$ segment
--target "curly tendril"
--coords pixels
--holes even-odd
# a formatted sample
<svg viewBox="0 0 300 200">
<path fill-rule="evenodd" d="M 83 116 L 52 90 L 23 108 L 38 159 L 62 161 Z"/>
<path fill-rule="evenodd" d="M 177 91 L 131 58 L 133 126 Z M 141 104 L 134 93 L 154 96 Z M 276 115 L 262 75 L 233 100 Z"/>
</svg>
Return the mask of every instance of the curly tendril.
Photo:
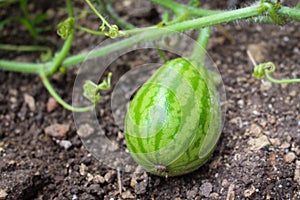
<svg viewBox="0 0 300 200">
<path fill-rule="evenodd" d="M 68 18 L 62 22 L 60 22 L 57 26 L 57 33 L 62 39 L 66 40 L 67 38 L 72 32 L 74 28 L 74 25 L 75 21 L 73 17 L 70 17 Z"/>
<path fill-rule="evenodd" d="M 125 32 L 119 30 L 118 26 L 114 24 L 114 25 L 109 24 L 103 16 L 98 11 L 90 1 L 91 0 L 85 0 L 86 2 L 94 13 L 97 15 L 102 22 L 101 26 L 99 28 L 102 33 L 103 31 L 105 35 L 111 38 L 115 38 L 119 36 L 124 36 L 125 34 Z M 105 30 L 108 28 L 108 31 Z"/>
<path fill-rule="evenodd" d="M 262 12 L 267 11 L 267 14 L 268 13 L 270 17 L 274 22 L 275 23 L 279 25 L 282 25 L 283 24 L 283 20 L 277 13 L 278 10 L 282 7 L 281 2 L 279 2 L 276 0 L 261 0 L 261 5 L 263 5 L 267 7 L 267 10 L 261 10 L 264 11 Z"/>
<path fill-rule="evenodd" d="M 109 27 L 109 31 L 105 33 L 105 35 L 111 38 L 115 38 L 119 36 L 123 36 L 126 34 L 122 31 L 120 31 L 117 25 L 112 25 Z"/>
<path fill-rule="evenodd" d="M 276 68 L 274 63 L 270 62 L 265 62 L 267 63 L 263 63 L 254 67 L 253 77 L 257 78 L 257 79 L 261 80 L 266 77 L 270 82 L 278 84 L 293 83 L 300 83 L 300 79 L 287 79 L 281 80 L 275 79 L 270 76 L 270 74 L 274 72 Z"/>
</svg>

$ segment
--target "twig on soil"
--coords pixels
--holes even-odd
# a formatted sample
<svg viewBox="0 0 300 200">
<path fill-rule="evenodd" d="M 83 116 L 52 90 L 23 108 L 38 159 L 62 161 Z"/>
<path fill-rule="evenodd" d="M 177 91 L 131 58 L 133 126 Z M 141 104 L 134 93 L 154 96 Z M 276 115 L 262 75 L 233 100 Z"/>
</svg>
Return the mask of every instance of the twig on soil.
<svg viewBox="0 0 300 200">
<path fill-rule="evenodd" d="M 117 168 L 117 174 L 118 184 L 119 192 L 120 196 L 122 192 L 122 186 L 121 175 L 120 170 L 121 169 Z"/>
</svg>

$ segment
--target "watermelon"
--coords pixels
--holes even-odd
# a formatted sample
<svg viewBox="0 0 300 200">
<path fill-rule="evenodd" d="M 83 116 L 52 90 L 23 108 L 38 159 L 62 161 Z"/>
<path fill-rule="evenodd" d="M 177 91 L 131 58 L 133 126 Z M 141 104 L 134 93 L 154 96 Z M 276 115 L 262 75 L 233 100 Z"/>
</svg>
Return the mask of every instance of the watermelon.
<svg viewBox="0 0 300 200">
<path fill-rule="evenodd" d="M 163 176 L 176 176 L 185 174 L 196 170 L 208 160 L 214 150 L 220 135 L 222 125 L 221 109 L 220 102 L 217 90 L 209 71 L 206 68 L 187 58 L 178 58 L 167 62 L 158 69 L 142 86 L 138 91 L 131 102 L 128 110 L 126 114 L 124 130 L 126 143 L 128 149 L 133 159 L 147 171 L 156 175 Z"/>
</svg>

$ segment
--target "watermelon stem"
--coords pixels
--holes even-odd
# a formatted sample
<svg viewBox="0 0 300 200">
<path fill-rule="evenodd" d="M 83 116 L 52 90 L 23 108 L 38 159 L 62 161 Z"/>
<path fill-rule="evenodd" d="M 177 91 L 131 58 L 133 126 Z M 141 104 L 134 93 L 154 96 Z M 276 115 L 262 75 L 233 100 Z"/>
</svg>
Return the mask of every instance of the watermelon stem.
<svg viewBox="0 0 300 200">
<path fill-rule="evenodd" d="M 197 39 L 197 42 L 193 50 L 191 57 L 191 59 L 196 61 L 198 65 L 204 66 L 207 50 L 208 42 L 210 37 L 211 29 L 209 26 L 201 29 Z"/>
</svg>

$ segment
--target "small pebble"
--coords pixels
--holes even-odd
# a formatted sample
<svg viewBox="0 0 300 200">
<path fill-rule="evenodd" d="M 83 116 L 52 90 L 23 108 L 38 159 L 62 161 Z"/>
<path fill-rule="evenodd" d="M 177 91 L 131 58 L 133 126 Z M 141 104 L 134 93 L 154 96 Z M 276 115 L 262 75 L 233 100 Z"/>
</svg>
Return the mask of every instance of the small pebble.
<svg viewBox="0 0 300 200">
<path fill-rule="evenodd" d="M 129 190 L 127 190 L 127 191 L 122 193 L 121 195 L 122 199 L 135 199 L 135 198 Z"/>
<path fill-rule="evenodd" d="M 87 177 L 86 178 L 88 182 L 91 182 L 94 178 L 92 174 L 91 173 L 87 173 Z M 96 185 L 97 185 L 97 184 L 96 183 Z"/>
<path fill-rule="evenodd" d="M 80 126 L 78 130 L 77 129 L 77 134 L 82 138 L 86 138 L 93 134 L 94 132 L 94 128 L 88 124 L 83 124 L 81 125 Z"/>
<path fill-rule="evenodd" d="M 252 138 L 248 140 L 248 144 L 250 147 L 250 149 L 256 151 L 263 148 L 264 147 L 270 144 L 269 139 L 266 137 L 268 136 L 262 135 L 260 137 L 256 138 Z"/>
<path fill-rule="evenodd" d="M 230 184 L 228 190 L 227 197 L 226 195 L 226 200 L 234 200 L 235 198 L 235 190 L 234 192 L 235 185 L 234 184 Z"/>
<path fill-rule="evenodd" d="M 292 163 L 296 158 L 296 156 L 294 152 L 289 152 L 285 154 L 284 157 L 284 161 L 287 163 Z"/>
<path fill-rule="evenodd" d="M 99 184 L 93 184 L 88 187 L 88 192 L 91 193 L 95 194 L 99 191 L 100 191 L 101 188 L 100 188 Z"/>
<path fill-rule="evenodd" d="M 290 143 L 286 142 L 285 141 L 282 145 L 281 143 L 281 149 L 286 149 L 290 148 Z"/>
<path fill-rule="evenodd" d="M 54 124 L 52 125 L 51 125 L 45 128 L 45 130 L 44 130 L 47 135 L 57 138 L 65 138 L 67 135 L 68 130 L 69 132 L 69 125 L 67 124 Z"/>
<path fill-rule="evenodd" d="M 293 91 L 289 92 L 289 95 L 293 97 L 295 97 L 297 95 L 297 91 L 295 90 L 291 90 Z"/>
<path fill-rule="evenodd" d="M 68 140 L 61 140 L 59 143 L 60 146 L 67 150 L 72 146 L 72 143 Z"/>
<path fill-rule="evenodd" d="M 256 188 L 252 185 L 250 186 L 252 187 L 244 191 L 244 195 L 246 198 L 250 198 L 255 194 L 255 190 Z"/>
<path fill-rule="evenodd" d="M 25 102 L 28 106 L 30 110 L 30 111 L 34 112 L 36 109 L 35 103 L 35 99 L 30 95 L 26 93 L 24 95 L 24 100 Z"/>
<path fill-rule="evenodd" d="M 194 186 L 192 189 L 187 191 L 186 195 L 187 199 L 194 199 L 196 196 L 198 192 L 198 186 Z"/>
<path fill-rule="evenodd" d="M 116 176 L 116 172 L 114 171 L 111 171 L 107 172 L 104 176 L 104 178 L 107 183 L 111 183 L 114 179 Z"/>
<path fill-rule="evenodd" d="M 247 135 L 249 135 L 253 136 L 258 137 L 262 134 L 262 130 L 260 126 L 254 123 L 255 124 L 251 124 L 251 126 L 248 130 L 247 128 L 245 135 L 249 136 Z"/>
<path fill-rule="evenodd" d="M 220 195 L 218 193 L 214 192 L 210 194 L 210 199 L 221 199 L 219 197 Z"/>
<path fill-rule="evenodd" d="M 135 185 L 134 190 L 136 194 L 143 194 L 147 192 L 147 190 L 148 180 L 146 179 L 140 182 Z"/>
<path fill-rule="evenodd" d="M 79 197 L 75 194 L 73 195 L 72 196 L 72 200 L 77 200 L 78 198 Z"/>
<path fill-rule="evenodd" d="M 88 168 L 85 164 L 82 163 L 79 168 L 79 171 L 80 175 L 84 176 L 85 175 L 87 174 Z"/>
<path fill-rule="evenodd" d="M 227 187 L 229 183 L 227 179 L 224 179 L 221 184 L 223 187 Z"/>
<path fill-rule="evenodd" d="M 103 184 L 105 181 L 104 177 L 100 175 L 95 175 L 93 179 L 95 183 L 99 183 Z"/>
<path fill-rule="evenodd" d="M 212 191 L 213 186 L 212 185 L 211 183 L 206 183 L 202 184 L 200 188 L 201 194 L 202 195 L 206 197 L 210 197 L 209 196 Z"/>
<path fill-rule="evenodd" d="M 58 107 L 58 102 L 52 97 L 50 97 L 47 102 L 46 107 L 48 113 L 53 111 L 54 109 Z"/>
<path fill-rule="evenodd" d="M 5 200 L 6 199 L 8 195 L 6 191 L 4 190 L 0 190 L 0 200 Z"/>
<path fill-rule="evenodd" d="M 296 163 L 296 165 L 294 173 L 294 182 L 295 180 L 298 184 L 299 186 L 300 184 L 300 160 L 297 160 Z"/>
</svg>

